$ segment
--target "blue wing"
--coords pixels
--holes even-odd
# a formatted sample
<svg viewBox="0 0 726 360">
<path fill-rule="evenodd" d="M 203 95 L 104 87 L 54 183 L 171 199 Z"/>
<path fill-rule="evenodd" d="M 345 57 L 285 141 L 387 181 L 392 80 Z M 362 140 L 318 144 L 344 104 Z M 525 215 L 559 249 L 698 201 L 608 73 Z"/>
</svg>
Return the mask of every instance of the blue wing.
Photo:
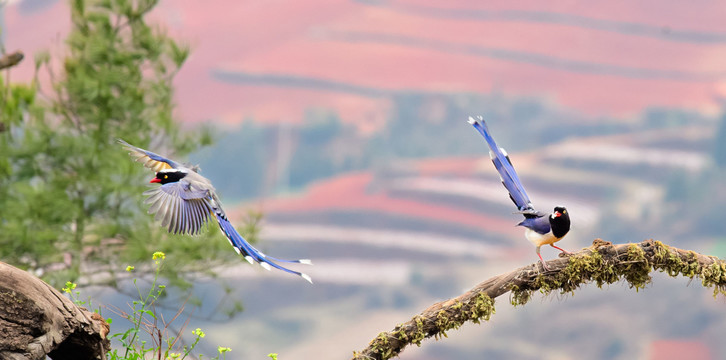
<svg viewBox="0 0 726 360">
<path fill-rule="evenodd" d="M 172 160 L 152 152 L 133 146 L 121 139 L 117 139 L 117 142 L 122 145 L 128 150 L 130 155 L 137 161 L 143 163 L 145 167 L 152 169 L 155 172 L 159 172 L 160 170 L 173 168 L 175 169 L 181 167 L 181 165 Z"/>
<path fill-rule="evenodd" d="M 542 235 L 549 233 L 551 231 L 551 227 L 548 216 L 541 216 L 539 217 L 529 217 L 524 220 L 517 225 L 519 226 L 523 226 L 532 230 Z"/>
<path fill-rule="evenodd" d="M 216 217 L 219 225 L 225 235 L 229 240 L 232 245 L 239 253 L 243 255 L 247 261 L 251 263 L 254 261 L 258 262 L 262 267 L 267 269 L 271 266 L 275 268 L 301 277 L 311 283 L 312 283 L 311 277 L 306 274 L 286 268 L 273 261 L 293 263 L 311 264 L 310 260 L 305 259 L 299 260 L 283 260 L 267 256 L 255 248 L 250 244 L 241 236 L 227 219 L 223 213 L 215 212 Z"/>
<path fill-rule="evenodd" d="M 520 211 L 526 213 L 533 212 L 534 209 L 528 196 L 515 170 L 512 165 L 508 156 L 503 148 L 498 147 L 490 133 L 486 124 L 480 116 L 478 120 L 469 116 L 469 123 L 473 125 L 476 130 L 484 137 L 490 149 L 490 156 L 500 176 L 502 183 L 508 191 L 512 200 Z"/>
</svg>

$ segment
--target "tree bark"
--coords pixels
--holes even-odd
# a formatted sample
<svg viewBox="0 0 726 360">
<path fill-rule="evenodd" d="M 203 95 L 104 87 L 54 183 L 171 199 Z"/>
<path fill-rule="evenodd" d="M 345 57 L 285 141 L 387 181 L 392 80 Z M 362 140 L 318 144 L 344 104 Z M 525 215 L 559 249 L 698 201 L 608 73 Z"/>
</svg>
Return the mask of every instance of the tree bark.
<svg viewBox="0 0 726 360">
<path fill-rule="evenodd" d="M 633 288 L 642 288 L 651 281 L 650 271 L 655 270 L 665 272 L 673 277 L 681 275 L 691 278 L 699 278 L 703 286 L 713 288 L 714 296 L 719 294 L 726 295 L 726 261 L 714 257 L 672 247 L 650 239 L 637 244 L 614 244 L 596 238 L 592 246 L 570 255 L 547 261 L 550 271 L 544 273 L 541 264 L 536 263 L 490 278 L 458 297 L 434 304 L 403 324 L 397 325 L 393 330 L 380 333 L 362 352 L 354 352 L 353 360 L 385 360 L 396 356 L 410 344 L 420 345 L 423 340 L 430 337 L 445 337 L 448 330 L 456 329 L 467 322 L 487 321 L 494 312 L 494 299 L 511 291 L 511 303 L 516 306 L 525 304 L 531 297 L 534 291 L 571 293 L 584 283 L 595 282 L 599 287 L 624 279 Z"/>
<path fill-rule="evenodd" d="M 46 355 L 55 360 L 78 360 L 105 359 L 110 347 L 110 341 L 106 338 L 110 327 L 100 315 L 79 307 L 51 286 L 27 272 L 4 263 L 0 262 L 0 360 L 26 360 L 45 359 Z"/>
<path fill-rule="evenodd" d="M 16 65 L 24 58 L 24 54 L 20 51 L 16 51 L 16 52 L 8 54 L 6 54 L 0 57 L 0 70 L 3 69 Z"/>
</svg>

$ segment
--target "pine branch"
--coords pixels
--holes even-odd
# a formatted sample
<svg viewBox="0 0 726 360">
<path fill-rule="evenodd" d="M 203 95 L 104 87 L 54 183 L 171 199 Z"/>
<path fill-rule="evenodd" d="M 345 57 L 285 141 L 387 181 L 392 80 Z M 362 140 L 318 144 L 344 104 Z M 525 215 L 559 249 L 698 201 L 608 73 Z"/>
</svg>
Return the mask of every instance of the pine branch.
<svg viewBox="0 0 726 360">
<path fill-rule="evenodd" d="M 23 53 L 17 50 L 16 52 L 0 56 L 0 70 L 14 66 L 18 64 L 24 57 Z M 8 129 L 4 122 L 0 121 L 0 134 Z M 4 106 L 5 98 L 3 97 L 1 102 Z"/>
<path fill-rule="evenodd" d="M 665 272 L 674 277 L 681 275 L 691 278 L 699 278 L 703 286 L 713 288 L 715 296 L 719 294 L 726 295 L 726 261 L 714 257 L 672 247 L 650 239 L 637 244 L 614 244 L 597 238 L 591 246 L 572 255 L 548 261 L 549 272 L 543 273 L 538 262 L 488 279 L 458 297 L 434 304 L 405 323 L 397 325 L 392 331 L 380 333 L 362 352 L 354 352 L 353 360 L 383 360 L 395 357 L 410 344 L 421 345 L 423 339 L 445 337 L 448 330 L 456 329 L 468 321 L 476 323 L 487 321 L 494 312 L 494 298 L 511 291 L 510 301 L 514 306 L 525 304 L 536 290 L 546 295 L 554 291 L 572 293 L 583 284 L 593 282 L 599 287 L 605 284 L 611 284 L 624 279 L 632 288 L 641 289 L 651 282 L 650 272 L 654 270 Z"/>
</svg>

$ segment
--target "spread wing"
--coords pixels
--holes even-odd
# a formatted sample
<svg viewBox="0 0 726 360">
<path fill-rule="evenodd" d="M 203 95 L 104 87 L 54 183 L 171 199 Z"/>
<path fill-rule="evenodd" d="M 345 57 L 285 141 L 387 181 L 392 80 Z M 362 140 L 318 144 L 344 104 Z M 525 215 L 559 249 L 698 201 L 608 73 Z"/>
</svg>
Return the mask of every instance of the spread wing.
<svg viewBox="0 0 726 360">
<path fill-rule="evenodd" d="M 152 169 L 154 172 L 158 172 L 163 169 L 178 168 L 181 166 L 179 163 L 152 152 L 134 146 L 120 139 L 116 140 L 128 150 L 130 155 L 137 161 L 143 163 L 145 167 Z"/>
<path fill-rule="evenodd" d="M 208 190 L 194 190 L 186 180 L 181 180 L 177 182 L 165 184 L 142 193 L 150 197 L 145 200 L 145 203 L 150 204 L 149 213 L 154 214 L 157 221 L 161 221 L 162 226 L 167 227 L 170 233 L 195 235 L 199 232 L 206 222 L 210 219 L 212 212 L 211 197 Z"/>
</svg>

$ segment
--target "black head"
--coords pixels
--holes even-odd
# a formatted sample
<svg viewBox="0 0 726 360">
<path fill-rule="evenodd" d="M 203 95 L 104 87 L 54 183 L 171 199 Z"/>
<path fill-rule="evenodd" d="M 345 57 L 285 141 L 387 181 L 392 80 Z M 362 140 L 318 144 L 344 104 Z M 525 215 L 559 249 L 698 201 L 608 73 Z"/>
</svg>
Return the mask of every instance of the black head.
<svg viewBox="0 0 726 360">
<path fill-rule="evenodd" d="M 186 176 L 187 176 L 187 172 L 182 170 L 174 169 L 165 169 L 156 173 L 156 177 L 149 182 L 152 183 L 160 183 L 162 184 L 173 183 L 178 181 Z"/>
<path fill-rule="evenodd" d="M 564 237 L 570 229 L 570 219 L 569 214 L 566 208 L 561 206 L 556 206 L 554 210 L 549 219 L 553 234 L 555 237 L 560 238 Z"/>
</svg>

